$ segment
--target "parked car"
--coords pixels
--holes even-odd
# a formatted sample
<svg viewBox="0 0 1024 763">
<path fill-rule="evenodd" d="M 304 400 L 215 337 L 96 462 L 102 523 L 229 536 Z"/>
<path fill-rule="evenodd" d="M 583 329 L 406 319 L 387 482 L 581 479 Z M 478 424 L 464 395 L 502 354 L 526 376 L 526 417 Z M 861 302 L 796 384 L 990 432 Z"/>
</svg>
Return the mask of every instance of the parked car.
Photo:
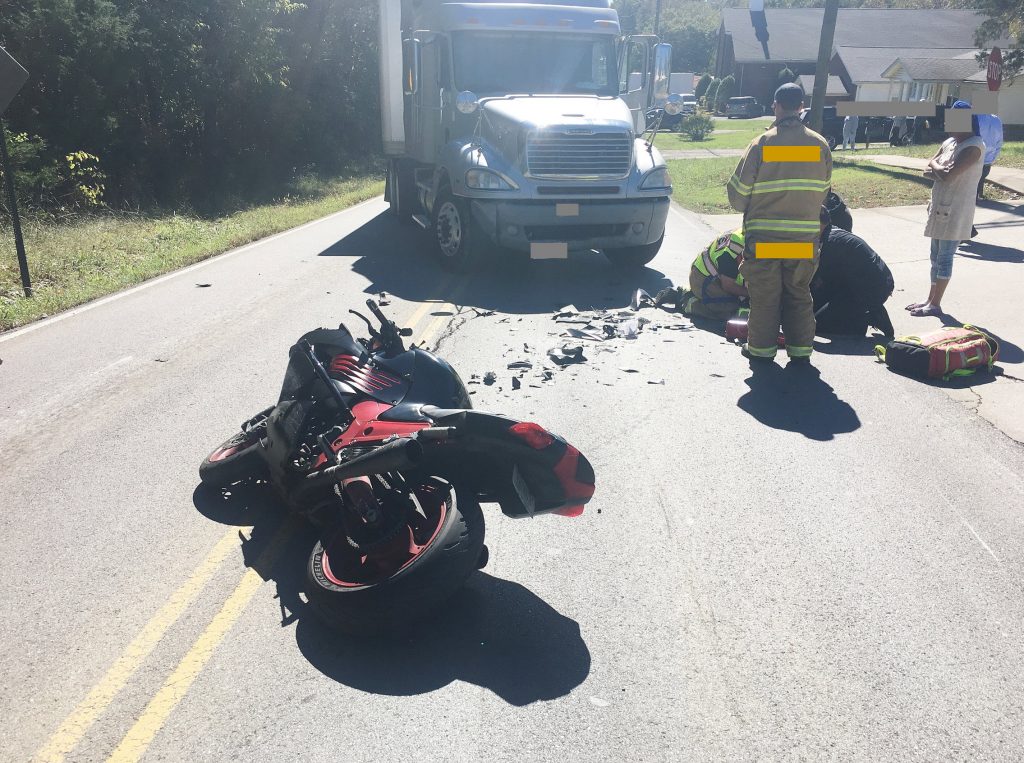
<svg viewBox="0 0 1024 763">
<path fill-rule="evenodd" d="M 828 142 L 829 148 L 833 149 L 842 143 L 842 138 L 844 117 L 838 116 L 836 106 L 831 106 L 823 107 L 822 128 L 819 132 Z M 810 126 L 810 122 L 811 110 L 809 108 L 801 110 L 800 119 L 803 124 Z"/>
<path fill-rule="evenodd" d="M 749 96 L 739 96 L 730 98 L 727 102 L 725 113 L 728 118 L 749 118 L 762 116 L 764 111 L 754 98 Z"/>
<path fill-rule="evenodd" d="M 682 114 L 690 114 L 695 113 L 697 106 L 697 97 L 691 93 L 687 94 L 682 94 L 683 103 Z"/>
</svg>

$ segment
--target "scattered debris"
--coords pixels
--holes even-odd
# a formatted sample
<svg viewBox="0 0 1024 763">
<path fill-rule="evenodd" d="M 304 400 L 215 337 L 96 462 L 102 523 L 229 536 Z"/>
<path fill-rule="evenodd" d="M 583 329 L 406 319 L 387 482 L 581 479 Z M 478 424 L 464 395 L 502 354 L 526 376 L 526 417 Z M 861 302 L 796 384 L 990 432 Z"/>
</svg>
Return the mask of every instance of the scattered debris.
<svg viewBox="0 0 1024 763">
<path fill-rule="evenodd" d="M 489 371 L 484 374 L 483 379 L 483 383 L 488 386 L 492 385 L 496 382 L 497 378 L 496 372 Z"/>
<path fill-rule="evenodd" d="M 585 362 L 587 360 L 583 353 L 583 346 L 562 346 L 564 347 L 548 349 L 547 353 L 548 357 L 559 366 L 563 366 Z"/>
<path fill-rule="evenodd" d="M 454 311 L 446 310 L 437 310 L 439 311 L 434 311 L 429 314 L 432 316 L 443 317 L 447 317 L 455 315 Z"/>
<path fill-rule="evenodd" d="M 154 362 L 163 363 L 167 362 L 167 358 L 154 358 Z"/>
<path fill-rule="evenodd" d="M 627 339 L 636 339 L 638 336 L 641 329 L 641 325 L 639 321 L 635 319 L 631 319 L 618 328 L 618 335 Z"/>
<path fill-rule="evenodd" d="M 205 288 L 210 287 L 213 285 L 210 283 L 196 283 L 196 287 L 201 288 Z"/>
<path fill-rule="evenodd" d="M 518 369 L 533 369 L 533 364 L 529 361 L 522 360 L 524 361 L 516 361 L 508 364 L 507 368 L 511 370 Z"/>
<path fill-rule="evenodd" d="M 512 377 L 512 389 L 517 390 L 521 388 L 521 380 L 517 377 Z"/>
<path fill-rule="evenodd" d="M 627 373 L 639 373 L 638 369 L 633 368 L 629 367 L 620 367 L 620 370 Z"/>
<path fill-rule="evenodd" d="M 651 295 L 642 288 L 638 288 L 635 293 L 631 302 L 631 308 L 634 312 L 646 306 L 655 307 L 655 302 Z"/>
<path fill-rule="evenodd" d="M 574 305 L 570 304 L 563 307 L 555 311 L 555 318 L 562 317 L 578 315 L 579 311 Z"/>
<path fill-rule="evenodd" d="M 541 375 L 542 381 L 551 381 L 553 378 L 553 372 L 549 370 L 544 370 Z"/>
<path fill-rule="evenodd" d="M 725 378 L 724 375 L 715 373 L 711 373 L 710 376 L 716 378 Z"/>
<path fill-rule="evenodd" d="M 488 317 L 496 314 L 496 310 L 482 310 L 475 308 L 469 308 L 479 317 Z"/>
<path fill-rule="evenodd" d="M 648 380 L 648 384 L 655 385 L 665 385 L 666 381 L 662 378 L 663 379 L 650 379 Z"/>
<path fill-rule="evenodd" d="M 378 294 L 378 304 L 382 307 L 390 305 L 390 299 L 388 293 L 383 291 Z"/>
<path fill-rule="evenodd" d="M 604 341 L 605 337 L 600 335 L 593 331 L 589 331 L 582 329 L 569 328 L 566 333 L 573 338 L 585 339 L 593 341 Z"/>
</svg>

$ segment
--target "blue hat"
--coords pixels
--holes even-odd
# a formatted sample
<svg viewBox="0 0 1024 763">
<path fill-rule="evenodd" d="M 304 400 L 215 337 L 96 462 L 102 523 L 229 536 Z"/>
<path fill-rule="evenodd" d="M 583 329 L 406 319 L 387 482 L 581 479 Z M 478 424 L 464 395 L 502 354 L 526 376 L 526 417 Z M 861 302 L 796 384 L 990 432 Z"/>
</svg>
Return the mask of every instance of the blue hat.
<svg viewBox="0 0 1024 763">
<path fill-rule="evenodd" d="M 952 104 L 952 108 L 957 109 L 968 109 L 972 108 L 970 103 L 962 100 L 957 100 Z"/>
</svg>

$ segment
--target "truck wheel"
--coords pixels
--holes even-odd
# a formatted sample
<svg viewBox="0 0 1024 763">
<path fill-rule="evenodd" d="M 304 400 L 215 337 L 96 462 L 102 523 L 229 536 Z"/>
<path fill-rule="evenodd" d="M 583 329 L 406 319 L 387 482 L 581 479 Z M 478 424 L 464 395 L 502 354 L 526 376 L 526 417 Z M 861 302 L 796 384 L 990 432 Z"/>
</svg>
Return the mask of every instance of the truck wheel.
<svg viewBox="0 0 1024 763">
<path fill-rule="evenodd" d="M 620 268 L 640 268 L 645 266 L 656 257 L 663 243 L 664 233 L 658 241 L 650 244 L 638 246 L 612 249 L 605 249 L 604 253 L 613 266 Z"/>
<path fill-rule="evenodd" d="M 408 221 L 417 210 L 418 203 L 412 165 L 408 160 L 398 159 L 389 160 L 386 179 L 385 199 L 389 204 L 391 214 L 404 221 Z"/>
<path fill-rule="evenodd" d="M 479 259 L 485 235 L 475 223 L 467 202 L 463 199 L 455 196 L 447 186 L 440 191 L 434 207 L 433 226 L 439 261 L 445 269 L 460 272 L 471 270 Z"/>
</svg>

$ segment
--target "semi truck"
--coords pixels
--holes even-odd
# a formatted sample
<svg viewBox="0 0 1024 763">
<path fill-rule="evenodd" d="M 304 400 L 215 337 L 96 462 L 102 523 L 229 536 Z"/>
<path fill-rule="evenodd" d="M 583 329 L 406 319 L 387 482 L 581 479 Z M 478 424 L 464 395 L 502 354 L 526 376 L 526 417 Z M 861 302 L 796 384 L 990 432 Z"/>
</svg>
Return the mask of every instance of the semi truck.
<svg viewBox="0 0 1024 763">
<path fill-rule="evenodd" d="M 672 189 L 667 166 L 652 141 L 643 140 L 651 105 L 668 101 L 666 112 L 681 108 L 681 99 L 668 93 L 672 48 L 650 35 L 622 36 L 617 13 L 608 0 L 522 0 L 512 3 L 471 0 L 380 0 L 380 89 L 383 147 L 388 160 L 385 199 L 396 218 L 414 221 L 430 233 L 440 262 L 451 270 L 469 269 L 489 257 L 567 258 L 570 251 L 601 251 L 614 265 L 639 268 L 652 260 L 662 245 Z"/>
</svg>

